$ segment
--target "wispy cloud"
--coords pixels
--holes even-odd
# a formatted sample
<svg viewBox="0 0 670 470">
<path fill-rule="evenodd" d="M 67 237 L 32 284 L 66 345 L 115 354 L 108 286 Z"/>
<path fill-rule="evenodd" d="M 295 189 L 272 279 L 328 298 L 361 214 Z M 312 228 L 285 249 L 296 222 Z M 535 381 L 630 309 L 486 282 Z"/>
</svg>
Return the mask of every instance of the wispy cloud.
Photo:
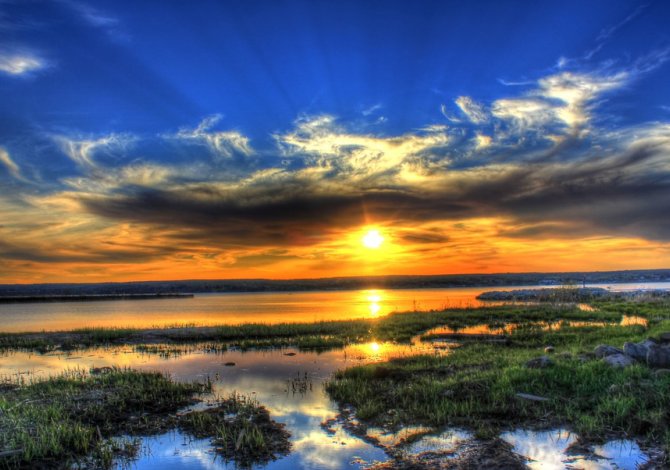
<svg viewBox="0 0 670 470">
<path fill-rule="evenodd" d="M 222 119 L 222 115 L 216 114 L 203 119 L 195 128 L 182 128 L 175 134 L 171 136 L 174 138 L 201 142 L 207 145 L 218 156 L 230 158 L 236 155 L 250 156 L 254 151 L 250 145 L 249 138 L 245 136 L 241 133 L 233 130 L 221 131 L 213 130 Z"/>
<path fill-rule="evenodd" d="M 87 25 L 105 32 L 110 39 L 119 42 L 127 42 L 130 38 L 129 34 L 123 29 L 121 22 L 117 17 L 109 13 L 94 7 L 84 2 L 72 0 L 59 0 L 77 14 Z"/>
<path fill-rule="evenodd" d="M 605 28 L 601 30 L 596 39 L 596 45 L 584 54 L 584 60 L 590 60 L 605 46 L 607 42 L 614 34 L 636 18 L 650 5 L 648 4 L 639 5 L 634 11 L 633 11 L 618 23 Z"/>
<path fill-rule="evenodd" d="M 27 51 L 18 51 L 0 50 L 0 72 L 13 76 L 24 76 L 43 69 L 48 66 L 48 62 L 42 58 L 35 54 Z"/>
<path fill-rule="evenodd" d="M 624 71 L 611 74 L 577 73 L 565 72 L 541 78 L 537 81 L 536 86 L 520 97 L 497 99 L 492 105 L 492 114 L 499 119 L 510 122 L 516 128 L 515 133 L 534 132 L 543 132 L 550 136 L 565 130 L 570 135 L 587 128 L 590 117 L 590 105 L 605 92 L 622 87 L 629 80 L 629 73 Z"/>
<path fill-rule="evenodd" d="M 96 154 L 104 152 L 108 153 L 117 150 L 123 152 L 136 138 L 128 134 L 111 134 L 105 136 L 89 139 L 72 138 L 72 137 L 61 135 L 54 136 L 54 139 L 59 145 L 64 154 L 68 156 L 73 162 L 83 169 L 90 171 L 98 168 L 99 164 L 96 160 Z"/>
<path fill-rule="evenodd" d="M 468 118 L 472 122 L 476 124 L 486 123 L 489 117 L 487 112 L 482 104 L 475 101 L 470 97 L 466 96 L 460 96 L 455 101 L 456 104 L 460 109 Z"/>
<path fill-rule="evenodd" d="M 301 117 L 292 132 L 274 135 L 276 140 L 282 149 L 285 157 L 294 158 L 304 158 L 307 164 L 322 171 L 332 171 L 347 175 L 349 178 L 363 180 L 375 175 L 382 176 L 395 169 L 400 168 L 414 158 L 418 158 L 430 151 L 436 151 L 449 143 L 449 137 L 444 126 L 426 126 L 421 132 L 391 137 L 381 137 L 350 132 L 338 124 L 335 118 L 329 115 Z"/>
<path fill-rule="evenodd" d="M 22 180 L 24 179 L 22 175 L 19 167 L 12 159 L 8 152 L 4 148 L 0 147 L 0 162 L 14 178 Z"/>
</svg>

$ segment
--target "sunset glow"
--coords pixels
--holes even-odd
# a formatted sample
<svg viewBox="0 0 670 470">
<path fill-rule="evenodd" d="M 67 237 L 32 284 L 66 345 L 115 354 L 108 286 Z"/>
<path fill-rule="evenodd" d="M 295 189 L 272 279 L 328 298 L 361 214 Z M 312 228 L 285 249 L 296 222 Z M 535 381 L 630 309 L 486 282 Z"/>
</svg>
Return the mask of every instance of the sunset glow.
<svg viewBox="0 0 670 470">
<path fill-rule="evenodd" d="M 196 20 L 186 3 L 161 4 L 163 22 L 148 22 L 157 3 L 129 9 L 123 2 L 10 2 L 0 6 L 8 40 L 0 50 L 0 283 L 129 281 L 198 278 L 291 278 L 399 274 L 646 269 L 670 266 L 670 94 L 670 51 L 665 34 L 668 12 L 662 1 L 641 6 L 631 3 L 573 2 L 557 5 L 527 4 L 521 17 L 504 2 L 481 7 L 428 1 L 415 4 L 354 2 L 314 4 L 297 0 L 287 5 L 206 4 Z M 513 37 L 501 26 L 510 13 L 517 22 Z M 464 42 L 469 30 L 482 32 L 476 43 Z M 549 23 L 564 33 L 539 26 Z M 419 26 L 431 17 L 431 28 Z"/>
</svg>

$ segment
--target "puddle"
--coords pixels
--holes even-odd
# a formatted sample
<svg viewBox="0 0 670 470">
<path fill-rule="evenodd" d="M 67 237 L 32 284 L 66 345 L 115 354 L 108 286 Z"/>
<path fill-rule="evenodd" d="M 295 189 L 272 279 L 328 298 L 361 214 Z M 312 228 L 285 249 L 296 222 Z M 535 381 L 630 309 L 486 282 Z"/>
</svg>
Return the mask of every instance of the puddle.
<svg viewBox="0 0 670 470">
<path fill-rule="evenodd" d="M 566 326 L 575 328 L 590 327 L 603 327 L 616 324 L 603 321 L 573 321 L 562 320 L 554 322 L 532 322 L 497 324 L 480 324 L 456 328 L 452 328 L 447 326 L 443 326 L 431 329 L 422 334 L 421 337 L 436 336 L 463 335 L 472 335 L 497 336 L 510 334 L 519 329 L 526 329 L 539 328 L 545 331 L 556 331 Z M 648 326 L 648 321 L 645 317 L 624 315 L 618 325 L 627 326 L 640 325 L 646 327 Z"/>
<path fill-rule="evenodd" d="M 469 441 L 473 438 L 473 434 L 465 430 L 459 429 L 449 429 L 437 435 L 427 435 L 412 443 L 406 446 L 405 450 L 411 454 L 421 454 L 427 452 L 441 453 L 448 454 L 452 454 L 457 458 L 459 448 L 463 444 Z"/>
<path fill-rule="evenodd" d="M 626 440 L 611 441 L 601 446 L 592 447 L 588 455 L 570 453 L 569 448 L 578 441 L 578 436 L 564 429 L 541 431 L 518 430 L 502 433 L 501 438 L 513 446 L 513 451 L 527 459 L 529 468 L 546 470 L 572 468 L 595 470 L 598 469 L 633 470 L 648 461 L 648 457 L 634 441 Z"/>
<path fill-rule="evenodd" d="M 647 461 L 648 457 L 642 452 L 637 443 L 627 440 L 612 441 L 600 446 L 595 446 L 593 453 L 597 456 L 607 459 L 610 464 L 617 469 L 631 470 L 636 469 Z"/>
</svg>

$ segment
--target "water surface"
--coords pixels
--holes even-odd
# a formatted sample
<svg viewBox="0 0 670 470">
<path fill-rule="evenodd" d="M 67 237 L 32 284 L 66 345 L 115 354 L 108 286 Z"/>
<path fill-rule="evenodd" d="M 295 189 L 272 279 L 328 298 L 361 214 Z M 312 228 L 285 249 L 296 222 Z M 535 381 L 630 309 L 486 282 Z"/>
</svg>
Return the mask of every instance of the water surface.
<svg viewBox="0 0 670 470">
<path fill-rule="evenodd" d="M 6 332 L 66 330 L 87 327 L 147 327 L 189 324 L 202 325 L 256 323 L 308 322 L 379 317 L 397 311 L 420 311 L 450 308 L 477 307 L 496 303 L 479 301 L 475 298 L 486 290 L 512 290 L 539 286 L 508 286 L 499 288 L 486 287 L 435 289 L 370 289 L 347 291 L 308 292 L 199 294 L 192 298 L 174 299 L 128 300 L 87 302 L 65 302 L 22 304 L 0 304 L 0 330 Z M 592 285 L 621 291 L 639 289 L 670 289 L 670 283 Z"/>
</svg>

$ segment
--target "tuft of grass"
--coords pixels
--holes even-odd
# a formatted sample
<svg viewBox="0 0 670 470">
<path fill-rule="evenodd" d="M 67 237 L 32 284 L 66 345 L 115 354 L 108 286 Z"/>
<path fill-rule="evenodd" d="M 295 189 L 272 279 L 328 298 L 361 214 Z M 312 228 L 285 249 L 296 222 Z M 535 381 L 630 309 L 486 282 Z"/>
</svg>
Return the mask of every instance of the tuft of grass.
<svg viewBox="0 0 670 470">
<path fill-rule="evenodd" d="M 288 454 L 291 446 L 289 440 L 290 435 L 283 424 L 278 423 L 271 419 L 269 412 L 253 398 L 233 393 L 227 398 L 219 400 L 215 407 L 204 410 L 187 413 L 179 418 L 179 426 L 181 430 L 198 438 L 210 437 L 217 452 L 227 460 L 234 460 L 236 464 L 242 467 L 265 464 L 279 456 Z"/>
<path fill-rule="evenodd" d="M 180 408 L 193 402 L 195 395 L 210 390 L 211 384 L 178 383 L 159 373 L 139 372 L 127 369 L 111 369 L 94 376 L 82 370 L 72 370 L 52 378 L 25 384 L 5 384 L 0 391 L 0 468 L 29 468 L 67 466 L 87 457 L 94 460 L 95 466 L 108 468 L 116 455 L 133 456 L 132 445 L 114 438 L 115 435 L 154 432 L 170 425 L 169 416 Z"/>
</svg>

